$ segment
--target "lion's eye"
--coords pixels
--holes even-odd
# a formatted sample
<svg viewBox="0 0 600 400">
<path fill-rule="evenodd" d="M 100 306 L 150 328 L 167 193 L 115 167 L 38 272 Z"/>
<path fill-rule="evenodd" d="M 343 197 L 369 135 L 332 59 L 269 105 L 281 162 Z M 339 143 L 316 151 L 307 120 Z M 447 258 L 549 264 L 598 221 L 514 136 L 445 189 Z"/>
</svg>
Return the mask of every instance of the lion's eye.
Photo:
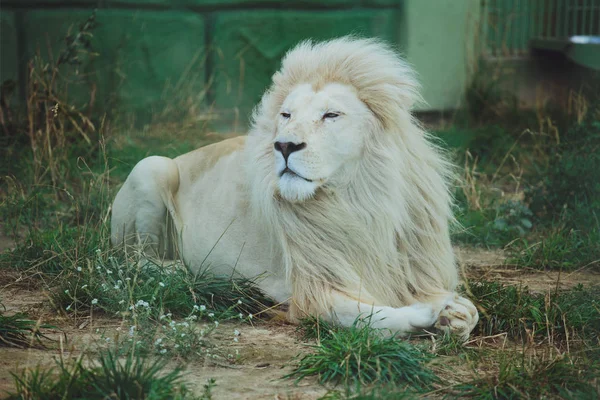
<svg viewBox="0 0 600 400">
<path fill-rule="evenodd" d="M 283 118 L 288 119 L 292 116 L 291 115 L 290 113 L 283 112 L 280 114 Z"/>
<path fill-rule="evenodd" d="M 339 113 L 328 112 L 323 115 L 323 119 L 331 119 L 335 118 L 339 116 Z"/>
</svg>

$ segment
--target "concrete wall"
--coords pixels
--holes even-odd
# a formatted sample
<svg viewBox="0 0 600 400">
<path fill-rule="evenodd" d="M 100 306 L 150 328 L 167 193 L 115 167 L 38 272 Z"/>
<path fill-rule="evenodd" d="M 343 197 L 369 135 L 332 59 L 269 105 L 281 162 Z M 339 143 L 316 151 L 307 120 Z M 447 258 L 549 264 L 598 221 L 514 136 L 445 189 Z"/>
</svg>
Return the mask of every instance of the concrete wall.
<svg viewBox="0 0 600 400">
<path fill-rule="evenodd" d="M 70 92 L 73 101 L 85 102 L 92 87 L 96 90 L 95 110 L 136 114 L 139 121 L 162 111 L 176 100 L 177 107 L 192 107 L 200 113 L 210 109 L 224 122 L 245 125 L 249 113 L 269 83 L 282 55 L 299 41 L 307 38 L 326 39 L 351 33 L 367 36 L 378 36 L 397 45 L 419 73 L 424 89 L 425 103 L 418 107 L 424 110 L 452 109 L 459 105 L 468 77 L 474 30 L 479 17 L 479 1 L 473 0 L 223 0 L 3 0 L 0 7 L 1 37 L 0 78 L 19 80 L 22 99 L 24 94 L 28 60 L 38 53 L 44 58 L 57 57 L 69 31 L 74 32 L 96 7 L 97 28 L 93 30 L 92 46 L 97 56 L 77 69 L 82 82 L 73 82 Z"/>
</svg>

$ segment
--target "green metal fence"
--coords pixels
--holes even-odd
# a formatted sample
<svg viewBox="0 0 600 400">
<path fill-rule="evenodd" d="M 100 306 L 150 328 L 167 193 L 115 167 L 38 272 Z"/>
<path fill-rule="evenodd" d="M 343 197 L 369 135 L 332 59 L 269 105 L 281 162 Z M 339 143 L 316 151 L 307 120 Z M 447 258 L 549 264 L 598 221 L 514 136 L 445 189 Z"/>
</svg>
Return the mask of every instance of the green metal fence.
<svg viewBox="0 0 600 400">
<path fill-rule="evenodd" d="M 528 53 L 532 39 L 553 39 L 560 40 L 575 36 L 600 36 L 600 0 L 483 0 L 484 17 L 482 21 L 482 33 L 484 37 L 484 52 L 487 57 L 518 57 Z"/>
</svg>

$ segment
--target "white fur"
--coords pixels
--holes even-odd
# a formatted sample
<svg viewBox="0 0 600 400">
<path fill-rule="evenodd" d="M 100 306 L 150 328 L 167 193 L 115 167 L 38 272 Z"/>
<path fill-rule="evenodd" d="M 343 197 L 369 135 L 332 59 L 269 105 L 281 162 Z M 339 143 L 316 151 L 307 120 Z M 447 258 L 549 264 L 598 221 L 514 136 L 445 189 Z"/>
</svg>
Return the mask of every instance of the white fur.
<svg viewBox="0 0 600 400">
<path fill-rule="evenodd" d="M 448 182 L 451 168 L 411 115 L 410 108 L 418 98 L 418 87 L 412 70 L 396 53 L 377 40 L 345 38 L 319 43 L 304 42 L 288 53 L 256 110 L 244 148 L 219 157 L 213 165 L 206 161 L 235 143 L 228 141 L 189 153 L 172 161 L 179 176 L 160 177 L 136 192 L 132 188 L 137 180 L 146 182 L 148 174 L 134 170 L 113 205 L 113 243 L 137 232 L 129 210 L 159 207 L 155 201 L 144 207 L 137 198 L 173 198 L 171 217 L 178 235 L 177 246 L 184 261 L 196 269 L 205 257 L 221 273 L 232 267 L 245 276 L 268 272 L 260 287 L 277 299 L 289 301 L 291 321 L 308 314 L 320 314 L 348 326 L 360 314 L 376 309 L 376 325 L 402 334 L 433 325 L 467 336 L 477 322 L 477 311 L 470 301 L 454 294 L 458 278 L 447 226 L 452 217 Z M 286 163 L 281 153 L 274 148 L 275 142 L 301 144 L 305 147 L 290 154 Z M 155 225 L 143 237 L 160 236 L 165 227 Z M 161 182 L 178 180 L 179 188 L 167 187 Z M 159 197 L 143 190 L 162 192 Z M 286 167 L 295 173 L 282 173 Z"/>
</svg>

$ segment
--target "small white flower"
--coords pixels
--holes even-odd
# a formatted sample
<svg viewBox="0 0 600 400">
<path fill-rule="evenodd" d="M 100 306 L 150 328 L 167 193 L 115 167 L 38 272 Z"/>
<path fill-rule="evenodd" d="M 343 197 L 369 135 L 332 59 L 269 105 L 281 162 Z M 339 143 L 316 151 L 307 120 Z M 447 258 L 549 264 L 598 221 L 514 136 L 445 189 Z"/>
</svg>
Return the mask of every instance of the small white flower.
<svg viewBox="0 0 600 400">
<path fill-rule="evenodd" d="M 129 330 L 129 335 L 130 337 L 134 336 L 134 333 L 136 326 L 131 326 Z"/>
<path fill-rule="evenodd" d="M 248 318 L 251 319 L 253 319 L 253 314 L 248 314 Z"/>
<path fill-rule="evenodd" d="M 102 251 L 98 248 L 94 251 L 96 251 L 96 253 L 100 253 Z"/>
<path fill-rule="evenodd" d="M 160 352 L 161 354 L 165 354 L 167 351 L 167 349 L 162 349 Z"/>
<path fill-rule="evenodd" d="M 106 337 L 108 338 L 105 338 L 105 340 L 107 343 L 110 342 L 110 338 Z"/>
<path fill-rule="evenodd" d="M 164 287 L 165 287 L 165 284 L 163 282 L 159 282 L 159 286 Z"/>
<path fill-rule="evenodd" d="M 238 342 L 238 338 L 236 336 L 233 340 L 234 342 Z"/>
<path fill-rule="evenodd" d="M 130 281 L 132 279 L 128 277 L 124 279 L 127 281 Z"/>
<path fill-rule="evenodd" d="M 185 333 L 183 333 L 182 332 L 181 337 L 185 337 Z"/>
<path fill-rule="evenodd" d="M 98 303 L 98 299 L 96 298 L 94 298 L 91 302 L 92 305 L 94 305 Z"/>
<path fill-rule="evenodd" d="M 200 307 L 200 311 L 205 311 L 206 310 L 206 306 L 202 305 Z"/>
<path fill-rule="evenodd" d="M 240 319 L 243 319 L 243 315 L 244 314 L 240 313 L 238 315 Z"/>
<path fill-rule="evenodd" d="M 242 301 L 240 300 L 238 300 L 237 304 L 240 305 L 242 304 Z"/>
<path fill-rule="evenodd" d="M 236 329 L 234 331 L 234 335 L 237 336 L 239 336 L 240 335 L 240 331 Z"/>
<path fill-rule="evenodd" d="M 108 275 L 109 273 L 109 275 L 113 273 L 112 270 L 108 269 L 106 271 Z"/>
<path fill-rule="evenodd" d="M 140 307 L 138 306 L 149 308 L 149 303 L 143 300 L 138 300 L 138 303 L 137 301 L 136 306 Z"/>
<path fill-rule="evenodd" d="M 120 288 L 119 285 L 114 285 L 114 289 L 117 290 L 121 289 Z"/>
<path fill-rule="evenodd" d="M 68 294 L 69 292 L 68 288 L 67 290 L 64 291 L 65 294 Z"/>
<path fill-rule="evenodd" d="M 76 267 L 77 271 L 81 272 L 82 271 L 82 267 L 77 267 L 77 269 Z"/>
<path fill-rule="evenodd" d="M 86 284 L 82 286 L 81 285 L 81 289 L 84 289 L 88 287 L 88 285 Z"/>
<path fill-rule="evenodd" d="M 213 316 L 214 318 L 214 313 L 209 313 L 208 316 L 212 318 Z"/>
<path fill-rule="evenodd" d="M 218 327 L 219 323 L 218 321 L 214 321 L 216 327 Z"/>
<path fill-rule="evenodd" d="M 66 311 L 69 311 L 71 309 L 71 305 L 69 305 L 66 307 Z"/>
<path fill-rule="evenodd" d="M 172 317 L 172 313 L 167 313 L 167 315 L 166 313 L 167 317 L 171 318 Z"/>
<path fill-rule="evenodd" d="M 155 345 L 158 345 L 162 343 L 162 338 L 158 338 L 155 342 Z"/>
<path fill-rule="evenodd" d="M 166 318 L 166 314 L 165 316 L 164 314 L 160 316 L 159 319 L 160 320 L 162 320 Z"/>
</svg>

